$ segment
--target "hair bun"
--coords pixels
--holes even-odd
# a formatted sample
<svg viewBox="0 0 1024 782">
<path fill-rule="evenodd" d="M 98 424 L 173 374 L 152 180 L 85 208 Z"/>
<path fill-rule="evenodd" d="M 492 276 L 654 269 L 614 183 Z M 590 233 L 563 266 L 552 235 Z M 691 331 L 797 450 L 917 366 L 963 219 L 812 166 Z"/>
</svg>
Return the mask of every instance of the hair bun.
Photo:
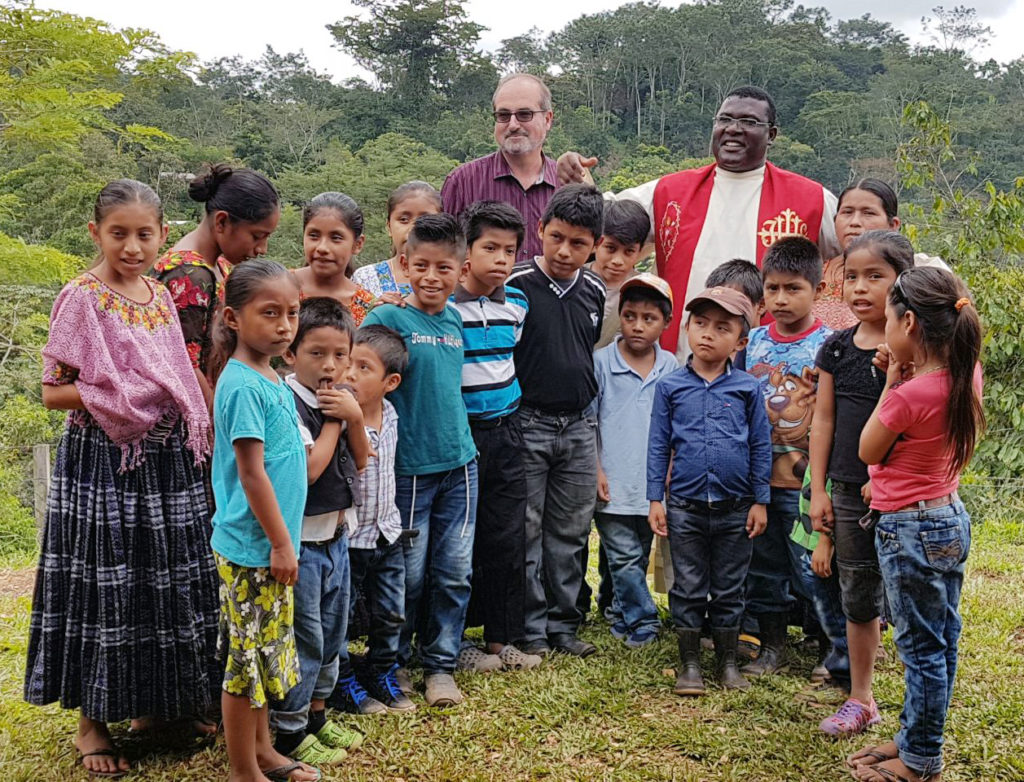
<svg viewBox="0 0 1024 782">
<path fill-rule="evenodd" d="M 204 203 L 212 199 L 220 186 L 235 171 L 230 165 L 223 163 L 216 164 L 206 164 L 200 173 L 189 183 L 188 194 L 191 199 L 200 203 Z"/>
</svg>

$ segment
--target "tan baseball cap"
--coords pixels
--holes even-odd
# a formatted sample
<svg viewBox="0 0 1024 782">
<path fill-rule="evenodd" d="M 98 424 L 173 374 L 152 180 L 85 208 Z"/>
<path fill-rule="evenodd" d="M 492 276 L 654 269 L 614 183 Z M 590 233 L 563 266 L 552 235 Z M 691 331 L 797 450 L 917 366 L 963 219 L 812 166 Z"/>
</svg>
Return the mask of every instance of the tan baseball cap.
<svg viewBox="0 0 1024 782">
<path fill-rule="evenodd" d="M 711 302 L 721 307 L 731 314 L 742 316 L 746 321 L 750 329 L 756 325 L 754 307 L 746 295 L 735 289 L 728 287 L 718 286 L 704 290 L 685 305 L 686 311 L 691 311 L 702 302 Z"/>
<path fill-rule="evenodd" d="M 620 293 L 630 288 L 637 287 L 645 287 L 653 290 L 664 296 L 668 301 L 670 305 L 674 305 L 672 290 L 668 282 L 654 274 L 647 272 L 642 272 L 626 280 L 620 287 Z"/>
</svg>

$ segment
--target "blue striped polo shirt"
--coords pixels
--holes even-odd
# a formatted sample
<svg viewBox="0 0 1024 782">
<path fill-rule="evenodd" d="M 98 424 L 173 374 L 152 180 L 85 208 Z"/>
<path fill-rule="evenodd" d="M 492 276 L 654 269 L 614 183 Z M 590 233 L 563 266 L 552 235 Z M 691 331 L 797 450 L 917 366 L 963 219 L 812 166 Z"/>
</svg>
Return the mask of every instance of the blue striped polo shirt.
<svg viewBox="0 0 1024 782">
<path fill-rule="evenodd" d="M 462 394 L 470 419 L 484 420 L 497 418 L 510 414 L 518 408 L 521 392 L 516 376 L 513 355 L 529 306 L 526 296 L 517 289 L 500 286 L 489 296 L 476 296 L 459 284 L 451 298 L 463 321 L 465 353 L 462 374 Z"/>
</svg>

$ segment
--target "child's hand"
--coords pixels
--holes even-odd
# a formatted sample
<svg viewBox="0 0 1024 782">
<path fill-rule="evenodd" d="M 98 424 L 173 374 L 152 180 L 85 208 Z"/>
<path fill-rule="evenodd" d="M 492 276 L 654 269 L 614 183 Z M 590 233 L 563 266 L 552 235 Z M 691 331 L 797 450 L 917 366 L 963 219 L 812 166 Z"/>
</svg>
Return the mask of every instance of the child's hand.
<svg viewBox="0 0 1024 782">
<path fill-rule="evenodd" d="M 834 518 L 831 500 L 826 491 L 818 492 L 812 491 L 809 513 L 813 530 L 817 532 L 826 533 L 831 532 L 834 526 Z"/>
<path fill-rule="evenodd" d="M 748 533 L 748 538 L 752 539 L 760 535 L 765 531 L 767 524 L 767 516 L 766 507 L 764 504 L 756 503 L 749 508 L 746 525 L 746 529 Z"/>
<path fill-rule="evenodd" d="M 864 504 L 870 506 L 872 495 L 871 483 L 868 481 L 863 485 L 861 489 L 861 493 Z"/>
<path fill-rule="evenodd" d="M 820 578 L 827 578 L 831 576 L 832 571 L 831 564 L 833 552 L 833 545 L 831 540 L 826 534 L 821 534 L 817 545 L 812 554 L 811 563 L 812 571 Z"/>
<path fill-rule="evenodd" d="M 406 307 L 406 302 L 400 293 L 396 291 L 389 291 L 384 293 L 377 299 L 377 303 L 389 304 L 401 307 Z"/>
<path fill-rule="evenodd" d="M 271 574 L 274 579 L 285 586 L 294 586 L 297 581 L 298 571 L 298 562 L 292 545 L 290 541 L 283 547 L 272 547 L 271 551 L 270 568 Z"/>
<path fill-rule="evenodd" d="M 597 499 L 603 502 L 608 502 L 611 500 L 610 489 L 606 474 L 601 467 L 598 467 L 597 480 Z"/>
<path fill-rule="evenodd" d="M 322 412 L 326 417 L 348 422 L 354 426 L 354 422 L 362 426 L 362 411 L 352 393 L 346 389 L 332 389 L 317 390 L 316 395 Z"/>
<path fill-rule="evenodd" d="M 887 344 L 880 344 L 872 361 L 874 365 L 885 372 L 888 386 L 900 382 L 904 382 L 914 377 L 915 369 L 913 362 L 896 362 Z"/>
<path fill-rule="evenodd" d="M 652 501 L 650 504 L 648 519 L 649 524 L 653 532 L 662 537 L 667 537 L 667 524 L 664 505 L 662 502 Z"/>
</svg>

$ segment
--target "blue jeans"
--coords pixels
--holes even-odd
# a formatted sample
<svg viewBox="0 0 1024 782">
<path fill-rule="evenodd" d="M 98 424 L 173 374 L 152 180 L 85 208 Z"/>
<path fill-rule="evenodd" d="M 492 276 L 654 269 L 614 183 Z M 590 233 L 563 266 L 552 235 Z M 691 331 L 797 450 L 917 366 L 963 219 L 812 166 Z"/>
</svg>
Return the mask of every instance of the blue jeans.
<svg viewBox="0 0 1024 782">
<path fill-rule="evenodd" d="M 300 732 L 306 728 L 311 699 L 327 699 L 333 691 L 338 677 L 340 654 L 346 643 L 349 608 L 350 570 L 347 538 L 343 534 L 338 540 L 323 544 L 303 543 L 299 560 L 298 580 L 294 589 L 294 632 L 301 677 L 300 682 L 289 690 L 285 697 L 271 713 L 271 724 L 278 731 L 290 733 Z"/>
<path fill-rule="evenodd" d="M 412 636 L 416 632 L 418 649 L 425 674 L 454 672 L 471 591 L 472 559 L 478 491 L 476 459 L 464 465 L 441 473 L 396 477 L 396 500 L 404 528 L 418 530 L 419 534 L 405 543 L 405 621 L 401 633 L 398 660 L 402 666 L 408 665 L 412 657 Z"/>
<path fill-rule="evenodd" d="M 584 617 L 577 604 L 584 576 L 580 554 L 587 544 L 596 497 L 597 481 L 596 421 L 576 414 L 564 415 L 549 414 L 532 408 L 521 407 L 517 414 L 522 431 L 527 492 L 525 535 L 526 549 L 526 597 L 524 607 L 524 642 L 536 642 L 556 635 L 576 633 Z"/>
<path fill-rule="evenodd" d="M 812 552 L 790 539 L 788 542 L 792 569 L 791 585 L 798 594 L 813 605 L 818 622 L 831 644 L 831 650 L 822 662 L 832 678 L 848 687 L 850 683 L 849 650 L 846 634 L 846 618 L 842 608 L 837 564 L 833 553 L 832 572 L 828 578 L 821 578 L 814 573 L 811 564 Z"/>
<path fill-rule="evenodd" d="M 799 516 L 799 490 L 771 488 L 771 501 L 767 508 L 767 526 L 764 533 L 753 540 L 753 550 L 746 582 L 746 611 L 753 615 L 787 613 L 794 601 L 790 588 L 790 571 L 789 538 L 794 520 Z"/>
<path fill-rule="evenodd" d="M 606 556 L 613 587 L 613 598 L 608 618 L 612 623 L 621 620 L 631 631 L 647 626 L 656 627 L 659 623 L 657 610 L 649 589 L 646 577 L 653 535 L 646 516 L 610 514 L 596 512 L 595 521 Z"/>
<path fill-rule="evenodd" d="M 349 549 L 353 598 L 360 592 L 364 593 L 366 606 L 370 619 L 367 644 L 368 648 L 366 662 L 376 672 L 386 672 L 397 660 L 401 631 L 405 621 L 405 557 L 400 539 L 390 544 L 381 536 L 375 549 Z M 351 671 L 346 650 L 342 662 L 342 676 Z"/>
<path fill-rule="evenodd" d="M 901 727 L 895 738 L 902 761 L 920 776 L 929 776 L 941 771 L 944 724 L 950 703 L 957 666 L 958 641 L 962 625 L 958 609 L 965 565 L 971 542 L 970 518 L 962 502 L 957 500 L 951 504 L 936 508 L 882 514 L 876 528 L 876 545 L 882 574 L 895 625 L 895 641 L 905 668 L 905 701 L 900 721 Z"/>
<path fill-rule="evenodd" d="M 707 613 L 714 629 L 739 628 L 744 608 L 744 585 L 751 557 L 752 543 L 746 530 L 747 516 L 751 503 L 746 501 L 727 511 L 709 511 L 698 503 L 672 498 L 667 505 L 667 523 L 674 578 L 669 594 L 669 606 L 675 626 L 679 628 L 700 628 Z"/>
</svg>

